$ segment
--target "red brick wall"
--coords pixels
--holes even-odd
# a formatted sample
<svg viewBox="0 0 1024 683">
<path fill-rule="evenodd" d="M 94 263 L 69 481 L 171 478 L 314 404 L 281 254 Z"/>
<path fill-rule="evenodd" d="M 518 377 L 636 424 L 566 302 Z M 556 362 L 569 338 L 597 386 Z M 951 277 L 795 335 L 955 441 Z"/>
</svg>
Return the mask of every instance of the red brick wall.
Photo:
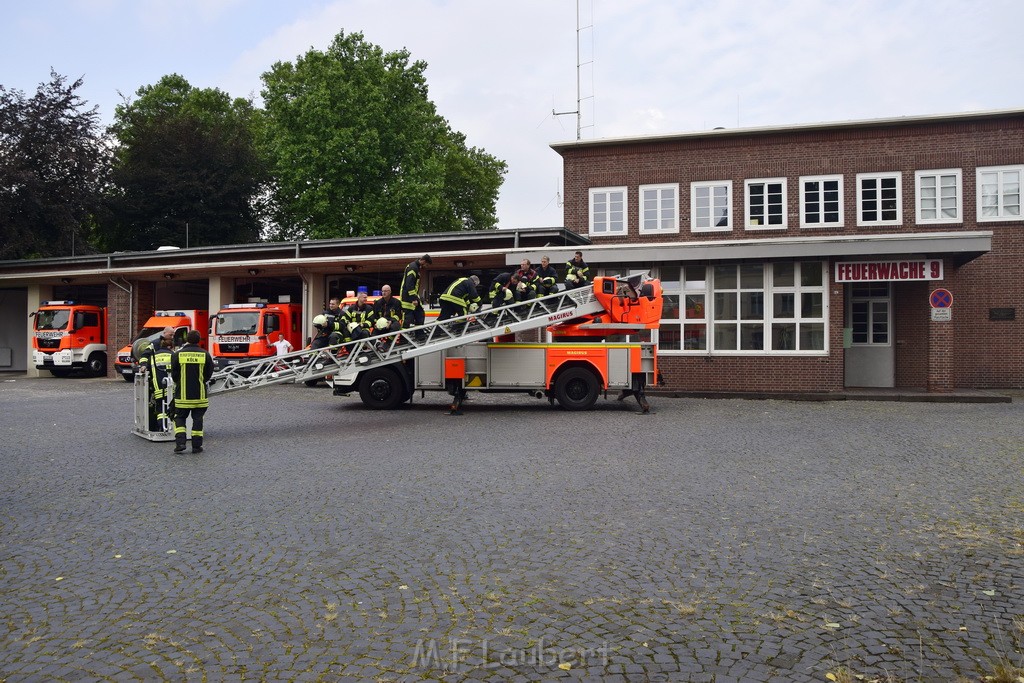
<svg viewBox="0 0 1024 683">
<path fill-rule="evenodd" d="M 991 252 L 964 265 L 945 258 L 945 280 L 893 286 L 896 386 L 944 390 L 955 388 L 1024 387 L 1024 288 L 1019 283 L 1024 257 L 1024 221 L 976 222 L 976 167 L 1024 164 L 1024 113 L 1002 117 L 938 120 L 827 129 L 731 133 L 562 148 L 565 195 L 564 218 L 567 229 L 588 235 L 590 188 L 627 186 L 627 236 L 592 238 L 595 244 L 706 241 L 767 238 L 987 230 L 993 233 Z M 750 390 L 835 390 L 842 387 L 842 303 L 834 285 L 830 291 L 832 322 L 829 357 L 812 359 L 774 356 L 723 357 L 667 357 L 659 361 L 668 386 L 681 389 Z M 916 225 L 915 171 L 959 167 L 963 178 L 962 224 Z M 902 225 L 866 227 L 856 225 L 857 172 L 902 172 Z M 800 176 L 837 174 L 844 176 L 844 227 L 800 229 Z M 746 179 L 787 177 L 788 227 L 784 230 L 744 231 L 745 208 L 744 183 Z M 727 232 L 690 232 L 690 182 L 731 179 L 733 229 Z M 680 234 L 639 235 L 639 185 L 679 183 Z M 927 294 L 936 287 L 946 287 L 955 295 L 951 323 L 931 322 Z M 989 308 L 1016 308 L 1015 321 L 989 321 Z"/>
</svg>

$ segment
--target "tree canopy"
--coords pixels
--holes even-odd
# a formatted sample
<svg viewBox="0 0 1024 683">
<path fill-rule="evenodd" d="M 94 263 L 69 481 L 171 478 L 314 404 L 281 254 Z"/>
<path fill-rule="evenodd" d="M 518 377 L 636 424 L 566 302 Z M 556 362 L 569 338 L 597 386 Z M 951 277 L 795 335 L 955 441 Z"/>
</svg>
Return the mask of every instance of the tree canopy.
<svg viewBox="0 0 1024 683">
<path fill-rule="evenodd" d="M 177 74 L 165 76 L 154 85 L 138 88 L 137 99 L 118 106 L 110 132 L 117 138 L 113 174 L 114 189 L 110 195 L 100 241 L 107 250 L 152 249 L 162 245 L 193 246 L 254 242 L 259 240 L 260 216 L 255 207 L 264 179 L 263 164 L 254 145 L 255 110 L 249 100 L 231 98 L 220 89 L 197 89 Z"/>
<path fill-rule="evenodd" d="M 41 84 L 32 98 L 19 90 L 9 90 L 0 85 L 0 259 L 12 259 L 71 255 L 91 251 L 87 238 L 94 223 L 109 170 L 109 154 L 102 135 L 97 107 L 88 108 L 76 91 L 83 85 L 81 78 L 72 82 L 52 71 L 49 82 Z"/>
<path fill-rule="evenodd" d="M 326 51 L 311 50 L 292 63 L 279 62 L 263 75 L 265 108 L 260 141 L 272 174 L 276 227 L 269 236 L 276 239 L 321 238 L 495 228 L 496 197 L 507 165 L 481 150 L 466 147 L 464 136 L 451 130 L 428 97 L 424 61 L 411 62 L 407 50 L 386 53 L 379 47 L 365 42 L 361 33 L 339 33 Z"/>
</svg>

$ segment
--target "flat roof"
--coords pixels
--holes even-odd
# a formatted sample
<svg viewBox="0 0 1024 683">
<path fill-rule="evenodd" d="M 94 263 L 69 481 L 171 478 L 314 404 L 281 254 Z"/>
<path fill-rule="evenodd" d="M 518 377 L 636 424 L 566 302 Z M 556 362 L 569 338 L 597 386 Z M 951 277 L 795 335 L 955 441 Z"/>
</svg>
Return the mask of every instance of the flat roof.
<svg viewBox="0 0 1024 683">
<path fill-rule="evenodd" d="M 721 127 L 710 130 L 656 134 L 652 135 L 565 141 L 551 143 L 549 147 L 558 152 L 571 149 L 629 144 L 642 144 L 693 139 L 747 135 L 757 135 L 828 130 L 934 124 L 936 123 L 1005 118 L 1024 118 L 1024 110 L 1019 109 L 979 111 L 933 115 L 905 116 L 873 119 L 739 128 L 727 128 Z"/>
</svg>

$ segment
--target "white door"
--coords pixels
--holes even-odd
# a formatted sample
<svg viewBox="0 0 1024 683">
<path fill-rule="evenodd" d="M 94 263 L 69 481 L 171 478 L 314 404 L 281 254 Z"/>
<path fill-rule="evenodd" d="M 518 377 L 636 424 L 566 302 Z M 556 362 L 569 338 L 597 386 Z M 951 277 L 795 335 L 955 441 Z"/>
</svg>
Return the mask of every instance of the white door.
<svg viewBox="0 0 1024 683">
<path fill-rule="evenodd" d="M 884 282 L 848 285 L 846 318 L 848 327 L 852 330 L 851 344 L 845 350 L 845 385 L 849 387 L 894 387 L 894 349 L 892 329 L 892 305 L 890 285 Z"/>
</svg>

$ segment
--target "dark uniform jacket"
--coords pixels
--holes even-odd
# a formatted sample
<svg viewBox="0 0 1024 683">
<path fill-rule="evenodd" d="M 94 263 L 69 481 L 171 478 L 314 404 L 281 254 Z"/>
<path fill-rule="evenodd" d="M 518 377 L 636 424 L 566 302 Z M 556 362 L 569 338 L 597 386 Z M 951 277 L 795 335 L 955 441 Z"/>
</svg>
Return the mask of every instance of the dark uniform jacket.
<svg viewBox="0 0 1024 683">
<path fill-rule="evenodd" d="M 402 308 L 408 310 L 414 310 L 419 302 L 420 272 L 420 267 L 419 258 L 409 263 L 406 269 L 404 279 L 400 292 Z"/>
<path fill-rule="evenodd" d="M 382 297 L 378 298 L 373 304 L 373 311 L 375 319 L 382 317 L 389 318 L 401 324 L 404 315 L 402 304 L 398 299 L 393 296 L 388 298 Z"/>
<path fill-rule="evenodd" d="M 360 307 L 356 303 L 352 303 L 345 311 L 344 318 L 343 333 L 350 337 L 353 333 L 348 330 L 349 323 L 356 323 L 362 329 L 368 331 L 372 328 L 374 320 L 376 319 L 373 306 L 367 303 Z"/>
<path fill-rule="evenodd" d="M 187 344 L 172 355 L 171 372 L 175 385 L 175 405 L 179 408 L 201 408 L 208 407 L 207 383 L 210 379 L 214 369 L 212 357 L 205 349 L 193 344 Z"/>
</svg>

